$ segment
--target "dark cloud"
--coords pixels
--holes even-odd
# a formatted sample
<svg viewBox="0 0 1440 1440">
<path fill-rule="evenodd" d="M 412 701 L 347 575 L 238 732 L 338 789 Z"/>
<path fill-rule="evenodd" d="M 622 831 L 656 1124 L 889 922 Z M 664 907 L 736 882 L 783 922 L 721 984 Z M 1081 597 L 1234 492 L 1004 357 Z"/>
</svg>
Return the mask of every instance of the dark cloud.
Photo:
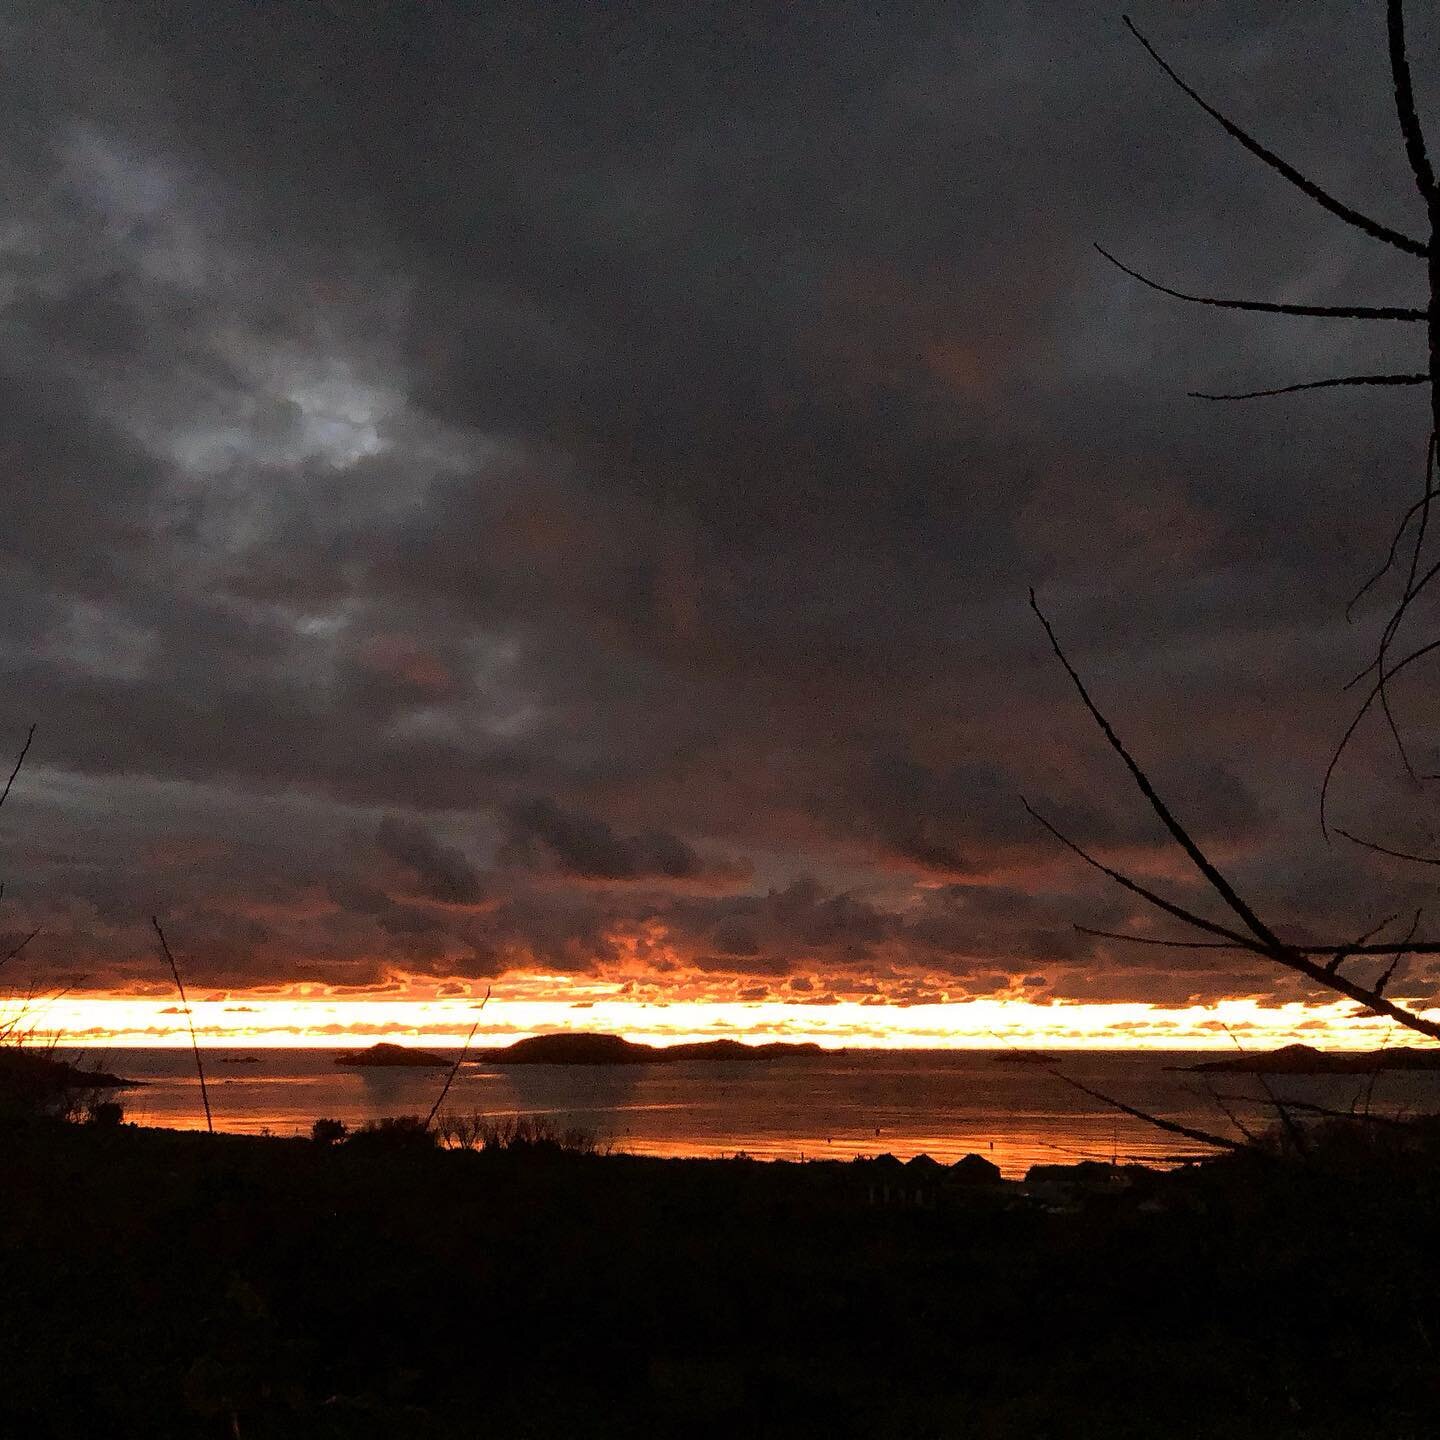
<svg viewBox="0 0 1440 1440">
<path fill-rule="evenodd" d="M 508 814 L 508 831 L 498 856 L 505 864 L 549 868 L 583 879 L 609 881 L 660 880 L 694 880 L 716 873 L 734 875 L 734 870 L 708 865 L 693 847 L 675 835 L 651 829 L 632 836 L 619 836 L 607 822 L 591 815 L 563 809 L 550 800 L 537 799 L 512 807 Z"/>
<path fill-rule="evenodd" d="M 377 830 L 377 844 L 385 854 L 413 871 L 426 898 L 448 904 L 476 905 L 484 898 L 485 891 L 480 875 L 458 848 L 440 844 L 422 823 L 387 815 Z"/>
<path fill-rule="evenodd" d="M 1078 936 L 1072 922 L 1125 931 L 1140 918 L 1027 819 L 1021 793 L 1079 842 L 1199 898 L 1078 707 L 1024 604 L 1034 582 L 1098 695 L 1199 835 L 1297 933 L 1357 932 L 1406 902 L 1408 881 L 1317 845 L 1313 796 L 1379 610 L 1339 618 L 1414 489 L 1424 418 L 1415 394 L 1357 391 L 1220 411 L 1182 392 L 1413 363 L 1419 341 L 1393 328 L 1197 312 L 1140 289 L 1093 254 L 1092 239 L 1182 287 L 1314 302 L 1417 300 L 1424 277 L 1307 204 L 1233 146 L 1153 69 L 1108 4 L 831 6 L 378 7 L 359 19 L 323 5 L 160 0 L 140 7 L 21 4 L 3 19 L 6 228 L 0 240 L 1 728 L 41 725 L 28 771 L 0 818 L 9 931 L 44 922 L 32 962 L 137 987 L 155 978 L 141 918 L 153 908 L 187 933 L 207 982 L 374 984 L 402 971 L 458 980 L 520 970 L 754 977 L 804 996 L 916 997 L 1022 985 L 1065 996 L 1291 993 L 1288 981 L 1236 965 L 1193 970 Z M 1389 107 L 1383 28 L 1364 7 L 1227 4 L 1139 8 L 1135 19 L 1238 118 L 1350 201 L 1397 225 L 1419 225 Z M 1377 729 L 1336 782 L 1336 807 L 1402 846 L 1440 831 L 1430 798 L 1397 787 Z M 1422 684 L 1396 696 L 1422 768 L 1440 768 L 1434 696 Z M 1434 51 L 1434 19 L 1413 16 L 1415 54 Z M 1422 109 L 1440 115 L 1433 75 L 1420 72 Z"/>
</svg>

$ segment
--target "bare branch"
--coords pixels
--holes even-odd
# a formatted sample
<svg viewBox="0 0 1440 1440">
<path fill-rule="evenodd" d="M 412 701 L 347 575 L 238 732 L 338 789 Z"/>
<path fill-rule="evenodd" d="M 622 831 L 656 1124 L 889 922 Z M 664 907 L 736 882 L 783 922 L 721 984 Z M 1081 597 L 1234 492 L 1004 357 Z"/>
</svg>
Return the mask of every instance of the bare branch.
<svg viewBox="0 0 1440 1440">
<path fill-rule="evenodd" d="M 1307 1154 L 1309 1148 L 1305 1138 L 1285 1104 L 1278 1096 L 1263 1069 L 1255 1072 L 1272 1106 L 1280 1118 L 1283 1129 L 1298 1154 L 1303 1155 Z M 1242 1056 L 1246 1054 L 1244 1047 L 1229 1026 L 1221 1025 Z"/>
<path fill-rule="evenodd" d="M 426 1119 L 424 1129 L 429 1130 L 455 1078 L 458 1073 L 481 1022 L 477 1013 L 477 1018 L 439 1094 Z M 487 986 L 485 995 L 476 1011 L 483 1011 L 491 995 L 491 987 Z"/>
<path fill-rule="evenodd" d="M 1210 1099 L 1221 1111 L 1231 1123 L 1244 1137 L 1249 1144 L 1254 1145 L 1258 1143 L 1255 1135 L 1244 1123 L 1221 1095 L 1216 1090 L 1207 1077 L 1205 1087 Z"/>
<path fill-rule="evenodd" d="M 29 728 L 24 742 L 9 777 L 0 793 L 0 806 L 2 806 L 7 798 L 29 750 L 36 728 L 36 724 L 32 723 Z"/>
<path fill-rule="evenodd" d="M 1396 918 L 1392 916 L 1356 941 L 1340 945 L 1288 945 L 1297 955 L 1313 957 L 1332 957 L 1326 967 L 1328 973 L 1349 957 L 1391 955 L 1402 948 L 1412 954 L 1440 954 L 1440 942 L 1430 942 L 1367 944 L 1366 940 Z M 1073 928 L 1079 933 L 1159 948 L 1226 951 L 1242 950 L 1269 956 L 1269 951 L 1245 937 L 1238 937 L 1233 941 L 1193 941 L 1143 936 L 1094 928 L 1076 924 Z M 1123 884 L 1129 878 L 1107 869 L 1106 873 Z M 1155 903 L 1150 894 L 1137 887 L 1133 887 L 1147 899 Z"/>
<path fill-rule="evenodd" d="M 1353 1111 L 1341 1111 L 1312 1102 L 1290 1099 L 1286 1103 L 1294 1110 L 1321 1118 L 1341 1120 L 1357 1123 L 1398 1128 L 1406 1128 L 1406 1122 L 1393 1117 L 1369 1113 L 1357 1114 Z M 1371 1071 L 1372 1077 L 1377 1071 Z"/>
<path fill-rule="evenodd" d="M 1260 948 L 1247 937 L 1186 910 L 1117 870 L 1098 860 L 1065 835 L 1021 797 L 1021 803 L 1029 814 L 1053 836 L 1085 862 L 1128 890 L 1176 918 L 1204 931 L 1224 937 L 1233 948 L 1255 950 Z"/>
<path fill-rule="evenodd" d="M 193 1022 L 193 1018 L 177 966 L 157 917 L 152 915 L 151 919 L 163 953 L 171 971 L 187 1019 L 207 1123 L 207 1131 L 213 1134 L 213 1121 L 200 1052 Z"/>
<path fill-rule="evenodd" d="M 1338 826 L 1334 827 L 1335 833 L 1358 846 L 1394 858 L 1427 865 L 1440 866 L 1440 858 L 1424 856 L 1390 847 L 1361 838 L 1347 830 Z"/>
<path fill-rule="evenodd" d="M 1352 738 L 1384 686 L 1400 672 L 1440 647 L 1440 638 L 1417 648 L 1382 672 L 1347 728 L 1331 757 L 1322 782 L 1320 800 L 1320 815 L 1322 832 L 1328 836 L 1327 805 L 1329 787 L 1338 763 Z M 1356 680 L 1370 672 L 1368 668 Z"/>
<path fill-rule="evenodd" d="M 27 935 L 11 950 L 0 957 L 0 966 L 19 956 L 32 940 L 42 933 L 41 927 L 37 927 Z"/>
<path fill-rule="evenodd" d="M 1126 265 L 1097 243 L 1093 247 L 1115 267 L 1148 288 L 1170 297 L 1190 303 L 1228 309 L 1299 316 L 1418 322 L 1428 319 L 1428 312 L 1421 308 L 1390 306 L 1334 306 L 1252 301 L 1205 296 L 1180 291 L 1157 282 Z"/>
<path fill-rule="evenodd" d="M 1423 132 L 1415 105 L 1406 50 L 1403 5 L 1402 0 L 1387 0 L 1387 32 L 1397 115 L 1417 188 L 1432 213 L 1440 204 L 1440 194 L 1427 152 Z"/>
<path fill-rule="evenodd" d="M 1422 577 L 1416 578 L 1428 528 L 1432 491 L 1430 483 L 1437 442 L 1436 434 L 1432 432 L 1427 440 L 1421 499 L 1409 514 L 1418 508 L 1420 516 L 1404 589 L 1382 632 L 1375 659 L 1345 686 L 1347 690 L 1371 672 L 1378 673 L 1378 696 L 1383 714 L 1406 773 L 1414 781 L 1417 777 L 1390 703 L 1387 681 L 1386 666 L 1390 648 L 1410 606 L 1440 572 L 1440 561 L 1432 565 Z M 1386 569 L 1394 557 L 1395 549 L 1393 545 Z"/>
<path fill-rule="evenodd" d="M 1217 935 L 1307 977 L 1312 981 L 1418 1033 L 1440 1040 L 1440 1024 L 1386 999 L 1383 994 L 1318 963 L 1314 956 L 1336 953 L 1328 948 L 1299 948 L 1281 941 L 1254 913 L 1179 824 L 1089 696 L 1082 681 L 1061 650 L 1053 630 L 1036 603 L 1032 589 L 1031 604 L 1045 628 L 1058 659 L 1069 674 L 1088 710 L 1110 743 L 1125 762 L 1140 789 L 1185 852 L 1217 894 L 1257 937 L 1254 941 L 1191 913 L 1088 855 L 1024 802 L 1026 810 L 1059 840 L 1095 868 L 1164 911 L 1208 933 Z M 1425 953 L 1440 953 L 1440 944 L 1425 945 Z M 1378 953 L 1394 954 L 1396 947 L 1385 946 Z M 1412 951 L 1422 950 L 1418 944 L 1405 946 Z M 1440 648 L 1439 639 L 1426 649 Z"/>
<path fill-rule="evenodd" d="M 1249 949 L 1254 948 L 1248 940 L 1243 945 L 1222 941 L 1189 941 L 1136 935 L 1074 924 L 1073 928 L 1078 932 L 1086 935 L 1161 948 L 1182 949 L 1208 949 L 1230 951 L 1242 948 Z"/>
<path fill-rule="evenodd" d="M 1176 819 L 1091 698 L 1078 674 L 1065 655 L 1050 623 L 1039 607 L 1032 587 L 1030 591 L 1030 605 L 1046 632 L 1054 652 L 1069 676 L 1087 709 L 1112 748 L 1120 757 L 1153 810 L 1202 875 L 1228 907 L 1265 946 L 1278 948 L 1282 943 L 1249 907 Z"/>
<path fill-rule="evenodd" d="M 1377 925 L 1365 932 L 1349 945 L 1337 949 L 1325 967 L 1327 973 L 1333 975 L 1346 960 L 1358 952 L 1377 934 L 1396 919 L 1397 915 L 1391 915 Z"/>
<path fill-rule="evenodd" d="M 1294 384 L 1276 388 L 1234 393 L 1186 392 L 1189 397 L 1212 401 L 1234 401 L 1277 396 L 1318 389 L 1357 386 L 1404 386 L 1428 384 L 1430 380 L 1429 374 L 1382 374 L 1339 377 Z"/>
<path fill-rule="evenodd" d="M 1423 257 L 1428 255 L 1429 247 L 1424 243 L 1368 217 L 1333 197 L 1273 152 L 1261 144 L 1206 101 L 1176 73 L 1132 22 L 1127 15 L 1123 22 L 1169 78 L 1229 134 L 1265 164 L 1276 171 L 1296 188 L 1337 217 L 1374 238 L 1382 240 L 1409 254 Z"/>
<path fill-rule="evenodd" d="M 1056 1069 L 1050 1069 L 1048 1073 L 1080 1092 L 1088 1096 L 1158 1128 L 1216 1148 L 1237 1151 L 1248 1150 L 1248 1146 L 1241 1142 L 1151 1114 L 1089 1087 Z"/>
<path fill-rule="evenodd" d="M 1409 931 L 1401 948 L 1396 951 L 1386 969 L 1376 982 L 1373 988 L 1376 996 L 1382 996 L 1398 966 L 1409 952 L 1408 946 L 1420 924 L 1423 911 L 1417 909 Z"/>
<path fill-rule="evenodd" d="M 1428 483 L 1425 493 L 1403 515 L 1392 542 L 1385 562 L 1357 591 L 1347 604 L 1345 613 L 1347 621 L 1351 619 L 1353 609 L 1370 589 L 1380 582 L 1394 565 L 1400 542 L 1410 522 L 1419 511 L 1427 510 L 1430 502 L 1440 497 L 1440 490 L 1430 489 Z M 1368 673 L 1371 667 L 1367 667 L 1364 673 Z"/>
</svg>

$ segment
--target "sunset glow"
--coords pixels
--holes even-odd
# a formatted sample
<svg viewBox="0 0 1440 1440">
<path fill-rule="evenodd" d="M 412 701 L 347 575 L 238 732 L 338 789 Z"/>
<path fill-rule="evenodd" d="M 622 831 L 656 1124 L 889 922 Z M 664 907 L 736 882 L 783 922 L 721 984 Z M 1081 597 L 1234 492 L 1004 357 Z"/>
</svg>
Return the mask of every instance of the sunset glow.
<svg viewBox="0 0 1440 1440">
<path fill-rule="evenodd" d="M 202 1045 L 236 1047 L 352 1046 L 382 1039 L 443 1046 L 461 1044 L 478 1018 L 476 1045 L 495 1045 L 549 1031 L 602 1031 L 656 1044 L 731 1037 L 758 1043 L 775 1040 L 813 1041 L 831 1047 L 1100 1049 L 1107 1048 L 1198 1049 L 1278 1045 L 1298 1041 L 1331 1048 L 1362 1048 L 1395 1040 L 1390 1023 L 1356 1014 L 1352 1004 L 1267 1006 L 1247 999 L 1172 1008 L 1137 1003 L 1044 1005 L 1022 1001 L 985 1001 L 901 1007 L 845 1002 L 820 1006 L 789 1003 L 639 1003 L 618 997 L 584 1000 L 505 999 L 499 990 L 481 1015 L 473 998 L 404 999 L 307 996 L 207 999 L 191 1004 L 197 1038 Z M 109 1047 L 189 1045 L 186 1017 L 172 1000 L 68 995 L 37 1003 L 30 1018 L 35 1032 L 63 1037 L 64 1044 Z"/>
</svg>

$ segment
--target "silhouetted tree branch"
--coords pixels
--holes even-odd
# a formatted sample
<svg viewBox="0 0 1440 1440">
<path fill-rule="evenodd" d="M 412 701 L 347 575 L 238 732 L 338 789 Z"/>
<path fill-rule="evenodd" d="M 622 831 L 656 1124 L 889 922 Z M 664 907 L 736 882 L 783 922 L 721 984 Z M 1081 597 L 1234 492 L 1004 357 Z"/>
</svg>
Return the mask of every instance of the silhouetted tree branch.
<svg viewBox="0 0 1440 1440">
<path fill-rule="evenodd" d="M 1249 1148 L 1240 1141 L 1149 1113 L 1090 1087 L 1056 1069 L 1051 1069 L 1049 1073 L 1072 1088 L 1092 1098 L 1161 1129 L 1219 1149 L 1239 1150 Z"/>
<path fill-rule="evenodd" d="M 32 723 L 27 730 L 26 736 L 10 773 L 0 794 L 0 807 L 4 804 L 23 765 L 34 738 L 37 724 Z M 18 957 L 42 931 L 41 927 L 35 927 L 22 940 L 6 953 L 0 956 L 0 967 Z M 15 1022 L 12 1020 L 6 1027 L 7 1034 L 14 1029 Z M 0 897 L 4 897 L 4 882 L 0 880 Z M 19 1015 L 26 1013 L 23 1007 Z"/>
<path fill-rule="evenodd" d="M 1336 826 L 1334 832 L 1357 846 L 1391 857 L 1411 862 L 1435 866 L 1440 866 L 1440 858 L 1424 856 L 1383 845 L 1364 839 L 1341 827 Z"/>
<path fill-rule="evenodd" d="M 443 1086 L 426 1118 L 424 1128 L 428 1131 L 433 1123 L 440 1108 L 463 1062 L 481 1022 L 478 1012 L 483 1011 L 491 995 L 491 987 L 487 986 L 485 995 L 477 1008 L 477 1017 L 455 1062 L 448 1074 Z"/>
<path fill-rule="evenodd" d="M 1235 401 L 1271 397 L 1312 390 L 1341 387 L 1374 386 L 1407 386 L 1429 384 L 1430 378 L 1427 373 L 1411 374 L 1390 374 L 1345 376 L 1292 384 L 1280 387 L 1241 392 L 1224 393 L 1189 391 L 1187 396 L 1212 401 Z"/>
<path fill-rule="evenodd" d="M 1428 312 L 1422 308 L 1387 306 L 1336 306 L 1239 300 L 1206 296 L 1176 290 L 1153 280 L 1125 264 L 1097 243 L 1093 247 L 1116 268 L 1150 289 L 1185 302 L 1207 306 L 1245 311 L 1315 317 L 1421 322 L 1428 318 Z"/>
<path fill-rule="evenodd" d="M 1424 372 L 1340 376 L 1238 392 L 1190 391 L 1191 396 L 1211 401 L 1239 401 L 1341 387 L 1429 385 L 1432 437 L 1440 431 L 1440 218 L 1440 194 L 1415 101 L 1408 57 L 1402 0 L 1386 0 L 1387 39 L 1395 110 L 1415 187 L 1426 208 L 1430 234 L 1422 241 L 1385 225 L 1343 203 L 1295 169 L 1209 103 L 1183 79 L 1128 17 L 1126 26 L 1164 73 L 1237 141 L 1311 199 L 1362 232 L 1427 261 L 1429 300 L 1424 308 L 1402 307 L 1297 305 L 1198 295 L 1161 284 L 1124 264 L 1098 245 L 1101 255 L 1144 286 L 1183 301 L 1237 310 L 1375 320 L 1426 320 L 1429 364 Z M 1332 773 L 1372 706 L 1378 703 L 1404 769 L 1411 780 L 1440 778 L 1417 776 L 1390 700 L 1389 683 L 1397 672 L 1430 652 L 1425 646 L 1410 653 L 1400 667 L 1388 667 L 1389 652 L 1412 602 L 1440 576 L 1440 562 L 1419 573 L 1434 490 L 1431 483 L 1434 450 L 1431 438 L 1421 499 L 1404 515 L 1384 565 L 1356 594 L 1346 613 L 1393 568 L 1402 535 L 1417 512 L 1420 518 L 1405 587 L 1386 623 L 1375 657 L 1362 676 L 1373 672 L 1378 680 L 1339 742 L 1321 788 L 1321 829 L 1328 836 L 1326 802 Z"/>
<path fill-rule="evenodd" d="M 1397 113 L 1408 159 L 1420 194 L 1432 211 L 1440 206 L 1440 194 L 1427 152 L 1424 136 L 1415 105 L 1406 49 L 1403 0 L 1387 0 L 1387 34 Z"/>
<path fill-rule="evenodd" d="M 213 1134 L 213 1121 L 201 1056 L 189 1004 L 177 966 L 157 917 L 152 915 L 151 922 L 159 940 L 160 947 L 171 971 L 187 1021 L 207 1123 L 207 1131 Z"/>
<path fill-rule="evenodd" d="M 1338 961 L 1333 967 L 1318 964 L 1315 955 L 1385 954 L 1394 957 L 1423 948 L 1424 953 L 1440 953 L 1440 942 L 1415 942 L 1409 937 L 1398 945 L 1379 948 L 1368 946 L 1296 946 L 1283 941 L 1238 892 L 1179 821 L 1097 705 L 1061 646 L 1055 631 L 1031 591 L 1030 603 L 1049 639 L 1052 648 L 1111 749 L 1122 759 L 1135 783 L 1174 840 L 1218 898 L 1241 920 L 1249 935 L 1221 926 L 1163 897 L 1117 869 L 1107 866 L 1060 832 L 1022 799 L 1024 806 L 1048 831 L 1086 862 L 1159 909 L 1205 933 L 1216 934 L 1239 948 L 1261 956 L 1420 1034 L 1440 1040 L 1440 1024 L 1386 998 L 1383 992 L 1398 960 L 1394 960 L 1378 986 L 1363 984 L 1340 972 Z"/>
<path fill-rule="evenodd" d="M 1177 74 L 1126 15 L 1125 25 L 1170 79 L 1245 148 L 1315 202 L 1352 226 L 1407 253 L 1423 257 L 1429 253 L 1427 244 L 1372 219 L 1336 199 L 1250 135 L 1207 102 Z"/>
<path fill-rule="evenodd" d="M 3 805 L 23 764 L 34 737 L 36 729 L 36 724 L 32 723 L 29 728 L 24 742 L 10 774 L 0 794 L 0 807 Z"/>
</svg>

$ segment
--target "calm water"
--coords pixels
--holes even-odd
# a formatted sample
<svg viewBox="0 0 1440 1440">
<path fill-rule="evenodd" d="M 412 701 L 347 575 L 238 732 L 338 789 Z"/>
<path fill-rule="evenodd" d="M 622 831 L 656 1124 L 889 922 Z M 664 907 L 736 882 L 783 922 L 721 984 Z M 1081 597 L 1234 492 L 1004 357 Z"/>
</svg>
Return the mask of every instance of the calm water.
<svg viewBox="0 0 1440 1440">
<path fill-rule="evenodd" d="M 945 1163 L 976 1150 L 1016 1177 L 1032 1164 L 1088 1158 L 1157 1159 L 1185 1151 L 1186 1143 L 1113 1110 L 1065 1085 L 1040 1066 L 1008 1063 L 993 1052 L 850 1051 L 823 1060 L 584 1067 L 463 1065 L 444 1108 L 493 1116 L 544 1115 L 563 1126 L 583 1126 L 622 1151 L 669 1156 L 720 1156 L 742 1152 L 765 1158 L 844 1158 L 887 1151 L 903 1158 L 924 1152 Z M 350 1070 L 334 1065 L 332 1050 L 206 1051 L 206 1070 L 217 1129 L 242 1132 L 306 1133 L 318 1116 L 333 1116 L 353 1125 L 379 1116 L 427 1113 L 445 1077 L 439 1070 Z M 1179 1054 L 1088 1052 L 1062 1058 L 1065 1074 L 1143 1109 L 1224 1133 L 1234 1133 L 1206 1089 L 1209 1083 L 1248 1122 L 1267 1123 L 1265 1094 L 1253 1076 L 1193 1076 L 1165 1068 L 1208 1057 Z M 192 1056 L 185 1050 L 121 1050 L 99 1057 L 107 1069 L 148 1083 L 122 1097 L 128 1119 L 147 1125 L 203 1129 L 204 1119 Z M 1379 1076 L 1371 1103 L 1390 1112 L 1440 1109 L 1440 1073 Z M 1368 1082 L 1352 1077 L 1277 1077 L 1271 1081 L 1280 1096 L 1343 1109 L 1364 1096 Z M 254 1063 L 227 1063 L 240 1054 L 256 1056 Z"/>
</svg>

